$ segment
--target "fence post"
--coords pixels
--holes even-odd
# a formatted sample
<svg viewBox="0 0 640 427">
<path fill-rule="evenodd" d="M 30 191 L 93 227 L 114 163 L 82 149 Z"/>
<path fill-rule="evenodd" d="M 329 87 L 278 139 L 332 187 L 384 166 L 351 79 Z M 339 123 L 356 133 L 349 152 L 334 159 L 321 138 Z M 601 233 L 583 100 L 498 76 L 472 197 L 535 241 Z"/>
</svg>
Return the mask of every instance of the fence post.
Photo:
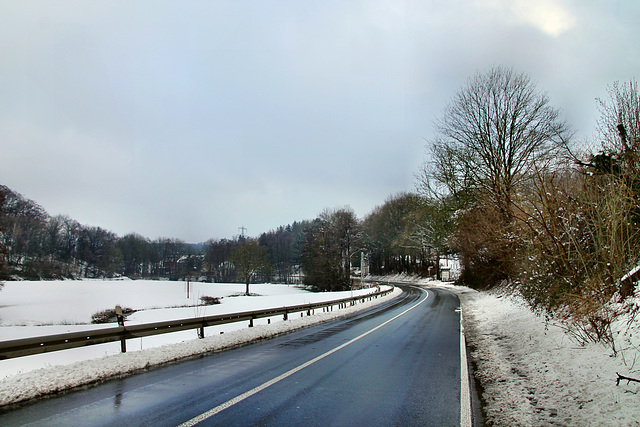
<svg viewBox="0 0 640 427">
<path fill-rule="evenodd" d="M 121 353 L 126 353 L 126 341 L 125 334 L 126 336 L 126 331 L 124 327 L 124 318 L 121 306 L 116 304 L 115 308 L 116 318 L 118 325 L 122 327 L 121 340 Z"/>
</svg>

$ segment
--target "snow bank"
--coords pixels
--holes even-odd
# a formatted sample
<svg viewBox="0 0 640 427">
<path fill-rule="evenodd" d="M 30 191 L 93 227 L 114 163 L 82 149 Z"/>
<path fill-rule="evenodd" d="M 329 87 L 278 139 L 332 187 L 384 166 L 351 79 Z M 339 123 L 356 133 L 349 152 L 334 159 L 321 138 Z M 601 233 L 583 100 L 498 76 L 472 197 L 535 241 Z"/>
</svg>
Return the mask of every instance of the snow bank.
<svg viewBox="0 0 640 427">
<path fill-rule="evenodd" d="M 616 387 L 616 373 L 640 379 L 640 363 L 635 365 L 638 347 L 626 349 L 613 358 L 612 349 L 599 344 L 580 345 L 569 337 L 562 328 L 535 315 L 522 303 L 515 299 L 476 292 L 469 289 L 451 287 L 459 294 L 463 307 L 467 343 L 472 349 L 471 355 L 477 367 L 476 376 L 482 384 L 487 422 L 498 426 L 533 425 L 638 425 L 640 418 L 639 383 L 622 383 Z M 622 323 L 618 323 L 619 338 L 639 332 L 636 324 L 629 329 Z"/>
<path fill-rule="evenodd" d="M 138 351 L 108 355 L 99 359 L 83 360 L 66 365 L 52 366 L 18 374 L 6 378 L 0 382 L 0 406 L 20 402 L 75 387 L 98 383 L 118 376 L 131 374 L 151 367 L 189 357 L 233 347 L 298 329 L 317 323 L 326 321 L 362 310 L 398 296 L 402 291 L 396 288 L 392 293 L 380 298 L 343 309 L 320 313 L 305 317 L 292 317 L 287 321 L 280 321 L 269 325 L 261 324 L 249 329 L 244 323 L 241 328 L 227 333 L 210 336 L 204 339 L 192 339 L 182 342 Z M 37 355 L 50 357 L 64 353 L 76 351 L 76 349 Z M 323 296 L 322 300 L 327 300 L 328 293 L 322 294 L 307 294 L 307 298 L 312 299 L 319 298 L 313 295 Z M 336 293 L 341 298 L 345 297 L 345 293 Z M 164 336 L 174 336 L 180 333 L 166 334 Z M 254 298 L 237 298 L 246 301 Z M 33 356 L 11 360 L 23 360 Z M 364 290 L 360 293 L 372 292 L 370 290 Z M 0 361 L 0 365 L 9 361 Z"/>
</svg>

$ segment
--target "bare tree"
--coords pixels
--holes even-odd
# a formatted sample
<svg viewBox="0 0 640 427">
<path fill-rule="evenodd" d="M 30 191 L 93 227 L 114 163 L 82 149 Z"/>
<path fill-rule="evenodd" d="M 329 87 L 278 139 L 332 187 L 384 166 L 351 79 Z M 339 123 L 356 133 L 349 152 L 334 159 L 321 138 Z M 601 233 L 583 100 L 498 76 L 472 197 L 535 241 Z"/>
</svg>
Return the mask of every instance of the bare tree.
<svg viewBox="0 0 640 427">
<path fill-rule="evenodd" d="M 319 216 L 307 229 L 301 255 L 301 265 L 305 275 L 305 283 L 318 289 L 325 291 L 345 290 L 350 288 L 350 262 L 354 241 L 358 233 L 358 222 L 354 211 L 349 206 L 336 210 L 326 209 Z"/>
<path fill-rule="evenodd" d="M 388 274 L 401 272 L 420 273 L 420 267 L 429 268 L 426 264 L 426 250 L 432 243 L 425 240 L 423 235 L 413 236 L 421 233 L 417 230 L 427 226 L 428 220 L 422 216 L 424 205 L 424 201 L 419 195 L 411 193 L 399 193 L 388 198 L 383 205 L 378 206 L 366 216 L 361 225 L 361 246 L 365 248 L 369 255 L 371 273 L 376 274 Z"/>
<path fill-rule="evenodd" d="M 244 282 L 246 286 L 246 296 L 250 295 L 249 288 L 251 280 L 254 275 L 262 270 L 270 268 L 270 264 L 266 247 L 259 246 L 258 242 L 254 239 L 247 238 L 242 240 L 231 254 L 231 260 L 234 264 L 236 268 L 236 273 Z"/>
<path fill-rule="evenodd" d="M 640 98 L 637 81 L 631 80 L 628 84 L 616 82 L 608 89 L 609 99 L 597 99 L 601 116 L 598 122 L 598 127 L 604 151 L 619 155 L 623 161 L 628 164 L 624 166 L 636 169 L 640 166 L 639 160 L 640 146 Z"/>
<path fill-rule="evenodd" d="M 431 143 L 431 161 L 426 163 L 418 178 L 421 189 L 428 193 L 443 190 L 458 197 L 471 191 L 481 191 L 488 195 L 506 221 L 512 220 L 511 205 L 516 187 L 526 176 L 536 162 L 552 159 L 553 155 L 569 137 L 568 127 L 560 118 L 559 111 L 550 106 L 547 96 L 538 92 L 528 76 L 503 67 L 496 67 L 485 73 L 478 73 L 468 80 L 467 84 L 458 92 L 445 110 L 442 119 L 436 123 L 438 135 Z"/>
</svg>

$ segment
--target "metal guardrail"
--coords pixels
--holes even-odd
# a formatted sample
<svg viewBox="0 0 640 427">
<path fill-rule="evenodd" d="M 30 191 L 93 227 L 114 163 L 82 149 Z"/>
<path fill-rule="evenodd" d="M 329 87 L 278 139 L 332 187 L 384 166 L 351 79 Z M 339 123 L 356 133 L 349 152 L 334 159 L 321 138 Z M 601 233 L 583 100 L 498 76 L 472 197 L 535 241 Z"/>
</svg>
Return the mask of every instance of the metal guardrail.
<svg viewBox="0 0 640 427">
<path fill-rule="evenodd" d="M 393 290 L 393 288 L 366 295 L 319 303 L 305 304 L 287 307 L 200 317 L 125 326 L 114 327 L 44 336 L 19 339 L 4 341 L 0 341 L 0 360 L 74 348 L 119 341 L 121 342 L 121 351 L 126 353 L 126 340 L 129 339 L 194 329 L 198 329 L 198 338 L 204 338 L 204 327 L 244 321 L 248 321 L 251 328 L 255 319 L 283 315 L 286 321 L 290 313 L 305 312 L 310 316 L 313 310 L 321 308 L 330 310 L 334 306 L 345 307 L 351 302 L 351 306 L 360 300 L 365 301 L 385 295 Z"/>
</svg>

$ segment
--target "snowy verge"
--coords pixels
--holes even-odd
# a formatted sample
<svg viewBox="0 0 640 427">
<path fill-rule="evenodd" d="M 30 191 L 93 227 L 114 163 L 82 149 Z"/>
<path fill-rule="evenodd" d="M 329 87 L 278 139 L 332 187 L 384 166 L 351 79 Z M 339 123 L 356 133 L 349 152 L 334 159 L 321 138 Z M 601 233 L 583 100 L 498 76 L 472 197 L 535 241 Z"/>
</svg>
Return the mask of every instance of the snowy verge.
<svg viewBox="0 0 640 427">
<path fill-rule="evenodd" d="M 615 358 L 611 348 L 600 344 L 581 345 L 567 335 L 560 326 L 535 315 L 521 302 L 514 298 L 502 297 L 484 293 L 465 293 L 461 298 L 465 314 L 467 337 L 477 369 L 476 376 L 483 386 L 487 421 L 494 425 L 637 425 L 640 418 L 639 392 L 640 385 L 636 383 L 616 385 L 617 372 L 637 378 L 639 370 L 634 359 L 628 361 L 621 352 Z M 622 332 L 623 325 L 618 324 L 617 329 Z"/>
<path fill-rule="evenodd" d="M 640 361 L 636 362 L 640 349 L 634 337 L 640 335 L 640 328 L 637 322 L 629 323 L 629 319 L 622 319 L 613 326 L 619 343 L 617 356 L 610 347 L 599 344 L 580 344 L 570 337 L 561 326 L 536 315 L 519 299 L 470 289 L 445 283 L 414 278 L 414 283 L 429 287 L 446 288 L 457 294 L 461 302 L 466 341 L 476 368 L 475 375 L 481 384 L 487 425 L 506 426 L 560 425 L 600 426 L 605 425 L 625 426 L 640 425 L 640 383 L 622 381 L 616 386 L 617 373 L 640 379 Z M 410 281 L 411 277 L 405 277 L 395 281 Z"/>
<path fill-rule="evenodd" d="M 297 318 L 268 325 L 259 325 L 201 339 L 195 339 L 154 348 L 127 353 L 114 354 L 99 359 L 85 360 L 66 365 L 38 369 L 12 376 L 0 381 L 0 406 L 17 403 L 78 387 L 94 384 L 113 378 L 132 374 L 156 366 L 190 357 L 231 348 L 257 341 L 351 314 L 397 297 L 402 291 L 395 287 L 393 292 L 385 296 L 342 309 L 329 312 L 318 313 L 311 316 Z"/>
</svg>

